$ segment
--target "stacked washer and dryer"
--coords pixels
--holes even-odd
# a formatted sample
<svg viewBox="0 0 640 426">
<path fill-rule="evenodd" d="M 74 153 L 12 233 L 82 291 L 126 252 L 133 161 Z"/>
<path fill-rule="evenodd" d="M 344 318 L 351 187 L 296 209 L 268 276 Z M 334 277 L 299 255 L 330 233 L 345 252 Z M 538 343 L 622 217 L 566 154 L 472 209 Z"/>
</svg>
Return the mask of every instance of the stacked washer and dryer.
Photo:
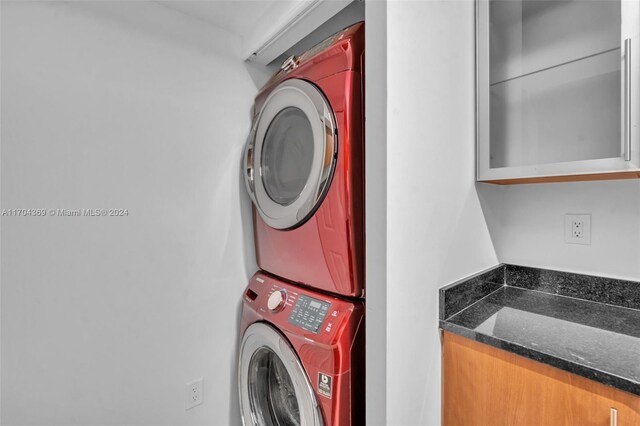
<svg viewBox="0 0 640 426">
<path fill-rule="evenodd" d="M 330 37 L 299 57 L 290 57 L 255 98 L 253 125 L 245 148 L 244 175 L 253 206 L 256 259 L 261 270 L 252 277 L 243 297 L 239 362 L 239 385 L 241 414 L 245 425 L 267 425 L 342 426 L 364 424 L 365 331 L 364 310 L 364 23 L 358 23 Z"/>
</svg>

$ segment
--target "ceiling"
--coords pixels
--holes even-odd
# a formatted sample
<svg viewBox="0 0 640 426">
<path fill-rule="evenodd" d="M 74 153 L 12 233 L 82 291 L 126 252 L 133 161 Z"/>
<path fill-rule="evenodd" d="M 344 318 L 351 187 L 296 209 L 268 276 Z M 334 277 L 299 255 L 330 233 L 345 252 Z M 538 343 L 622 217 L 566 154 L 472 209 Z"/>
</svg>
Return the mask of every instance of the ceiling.
<svg viewBox="0 0 640 426">
<path fill-rule="evenodd" d="M 223 29 L 246 40 L 252 38 L 257 31 L 264 31 L 269 28 L 283 16 L 285 16 L 306 0 L 172 0 L 160 0 L 158 3 L 175 10 Z"/>
<path fill-rule="evenodd" d="M 156 3 L 222 30 L 240 39 L 241 45 L 239 56 L 244 59 L 249 58 L 257 63 L 266 65 L 286 54 L 291 47 L 302 40 L 319 27 L 324 24 L 352 3 L 353 0 L 156 0 Z M 349 23 L 364 19 L 364 3 L 360 1 L 358 17 L 350 16 L 354 13 L 346 13 L 351 20 Z M 322 35 L 320 39 L 314 39 L 309 42 L 307 48 L 319 41 L 327 35 L 345 27 L 348 24 L 343 24 L 324 34 L 316 34 L 317 38 Z"/>
</svg>

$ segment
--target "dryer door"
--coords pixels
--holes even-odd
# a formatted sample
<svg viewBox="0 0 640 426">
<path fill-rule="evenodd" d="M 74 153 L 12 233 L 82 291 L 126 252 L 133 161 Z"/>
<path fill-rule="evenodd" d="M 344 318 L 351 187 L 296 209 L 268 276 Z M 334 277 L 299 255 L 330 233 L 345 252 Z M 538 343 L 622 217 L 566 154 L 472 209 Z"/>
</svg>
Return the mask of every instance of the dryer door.
<svg viewBox="0 0 640 426">
<path fill-rule="evenodd" d="M 253 126 L 245 151 L 245 177 L 247 188 L 260 215 L 269 226 L 278 229 L 290 229 L 299 226 L 312 216 L 326 194 L 335 168 L 337 143 L 336 129 L 334 115 L 325 97 L 316 86 L 304 80 L 290 79 L 276 87 L 267 99 Z"/>
<path fill-rule="evenodd" d="M 239 369 L 239 377 L 240 407 L 244 426 L 280 426 L 286 425 L 323 426 L 323 420 L 315 394 L 308 378 L 295 352 L 284 336 L 270 326 L 263 323 L 254 323 L 245 332 L 240 350 Z"/>
</svg>

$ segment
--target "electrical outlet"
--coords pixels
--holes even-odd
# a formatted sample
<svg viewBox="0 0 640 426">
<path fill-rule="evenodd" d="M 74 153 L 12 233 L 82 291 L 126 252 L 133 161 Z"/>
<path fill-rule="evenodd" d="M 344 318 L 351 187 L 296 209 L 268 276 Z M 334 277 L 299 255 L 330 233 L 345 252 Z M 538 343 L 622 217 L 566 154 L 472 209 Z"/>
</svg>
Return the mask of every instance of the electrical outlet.
<svg viewBox="0 0 640 426">
<path fill-rule="evenodd" d="M 584 223 L 582 219 L 578 218 L 573 218 L 572 221 L 571 225 L 572 231 L 572 237 L 575 238 L 583 238 L 583 233 Z"/>
<path fill-rule="evenodd" d="M 566 243 L 574 244 L 591 245 L 591 214 L 565 214 L 565 227 L 564 231 Z"/>
<path fill-rule="evenodd" d="M 197 380 L 187 384 L 185 390 L 185 410 L 188 410 L 194 407 L 203 403 L 203 379 L 201 378 Z"/>
</svg>

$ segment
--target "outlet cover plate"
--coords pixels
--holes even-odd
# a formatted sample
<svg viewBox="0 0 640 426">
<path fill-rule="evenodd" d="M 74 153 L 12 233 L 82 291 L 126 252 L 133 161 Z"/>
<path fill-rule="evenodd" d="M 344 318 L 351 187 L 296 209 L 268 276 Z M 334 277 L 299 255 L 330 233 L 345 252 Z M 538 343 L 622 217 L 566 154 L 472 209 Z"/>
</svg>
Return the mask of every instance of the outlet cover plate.
<svg viewBox="0 0 640 426">
<path fill-rule="evenodd" d="M 591 214 L 565 214 L 564 227 L 564 238 L 566 243 L 572 244 L 591 245 Z M 581 230 L 582 236 L 574 236 L 574 227 L 578 226 Z"/>
<path fill-rule="evenodd" d="M 201 378 L 190 383 L 186 384 L 185 391 L 185 410 L 188 410 L 203 403 L 203 379 Z"/>
</svg>

